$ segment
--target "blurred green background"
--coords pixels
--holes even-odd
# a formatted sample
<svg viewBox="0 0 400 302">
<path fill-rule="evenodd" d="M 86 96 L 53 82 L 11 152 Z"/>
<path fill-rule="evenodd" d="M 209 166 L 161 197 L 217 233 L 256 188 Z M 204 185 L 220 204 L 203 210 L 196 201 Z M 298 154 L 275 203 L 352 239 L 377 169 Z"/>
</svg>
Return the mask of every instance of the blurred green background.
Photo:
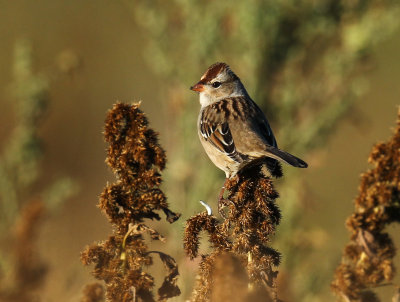
<svg viewBox="0 0 400 302">
<path fill-rule="evenodd" d="M 395 1 L 349 1 L 337 8 L 329 1 L 257 1 L 222 4 L 212 1 L 174 1 L 170 3 L 138 1 L 0 1 L 0 149 L 3 153 L 9 146 L 10 136 L 17 123 L 14 68 L 16 48 L 22 40 L 32 46 L 32 72 L 43 77 L 48 85 L 49 108 L 38 131 L 44 147 L 40 176 L 29 192 L 36 196 L 55 180 L 68 176 L 80 187 L 78 193 L 48 214 L 42 226 L 38 242 L 39 255 L 50 266 L 45 284 L 39 292 L 42 301 L 77 301 L 85 284 L 91 281 L 90 270 L 80 265 L 79 254 L 85 245 L 106 238 L 111 227 L 96 207 L 97 198 L 106 182 L 115 179 L 104 163 L 106 146 L 101 135 L 106 111 L 117 101 L 129 102 L 142 100 L 142 108 L 147 114 L 154 129 L 160 132 L 161 143 L 166 148 L 169 163 L 165 172 L 165 188 L 172 210 L 183 213 L 182 218 L 172 227 L 163 221 L 153 225 L 167 237 L 167 245 L 155 245 L 175 258 L 180 266 L 181 277 L 179 282 L 184 296 L 188 296 L 196 265 L 183 257 L 181 240 L 184 222 L 190 215 L 204 210 L 197 200 L 204 199 L 215 208 L 215 201 L 223 180 L 223 173 L 213 166 L 202 150 L 195 130 L 198 111 L 198 96 L 189 90 L 209 65 L 217 61 L 226 61 L 241 78 L 251 94 L 272 122 L 278 143 L 284 149 L 305 159 L 311 166 L 306 170 L 296 171 L 284 166 L 285 177 L 277 183 L 281 196 L 279 203 L 283 209 L 283 221 L 273 244 L 283 253 L 281 272 L 282 296 L 287 301 L 334 301 L 329 285 L 348 235 L 343 222 L 353 209 L 352 201 L 357 193 L 359 174 L 368 168 L 367 158 L 373 143 L 389 139 L 396 118 L 400 91 L 400 51 L 399 8 Z M 394 225 L 390 231 L 399 245 L 399 227 Z M 336 13 L 344 14 L 339 21 Z"/>
</svg>

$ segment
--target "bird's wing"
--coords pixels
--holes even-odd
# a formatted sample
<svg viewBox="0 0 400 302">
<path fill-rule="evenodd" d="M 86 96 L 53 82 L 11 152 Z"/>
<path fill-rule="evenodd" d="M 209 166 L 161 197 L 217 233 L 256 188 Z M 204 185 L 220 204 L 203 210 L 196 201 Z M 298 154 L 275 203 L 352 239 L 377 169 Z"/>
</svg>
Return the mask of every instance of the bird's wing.
<svg viewBox="0 0 400 302">
<path fill-rule="evenodd" d="M 250 98 L 240 97 L 233 98 L 230 98 L 230 102 L 233 112 L 228 119 L 234 142 L 235 141 L 237 152 L 248 156 L 251 158 L 257 158 L 263 156 L 270 157 L 287 163 L 293 166 L 303 168 L 307 167 L 307 163 L 289 153 L 282 150 L 278 149 L 274 135 L 265 116 L 261 110 Z M 240 113 L 235 114 L 235 111 Z"/>
<path fill-rule="evenodd" d="M 272 131 L 267 120 L 261 110 L 249 97 L 242 96 L 232 97 L 223 100 L 209 106 L 213 106 L 221 112 L 218 116 L 224 116 L 224 122 L 227 122 L 236 148 L 237 152 L 254 157 L 259 157 L 263 155 L 267 147 L 276 147 L 277 145 Z"/>
<path fill-rule="evenodd" d="M 252 128 L 257 131 L 258 129 L 258 132 L 262 139 L 270 146 L 277 147 L 277 143 L 271 128 L 269 124 L 267 119 L 262 111 L 257 105 L 255 102 L 250 99 L 249 100 L 249 116 L 248 120 L 249 120 Z"/>
<path fill-rule="evenodd" d="M 288 153 L 277 148 L 277 144 L 275 138 L 267 120 L 259 107 L 248 97 L 231 97 L 212 104 L 203 109 L 200 116 L 199 127 L 200 134 L 204 140 L 208 141 L 219 151 L 225 154 L 238 163 L 248 162 L 250 160 L 265 156 L 282 161 L 297 167 L 307 167 L 306 163 L 300 159 Z"/>
<path fill-rule="evenodd" d="M 199 122 L 199 130 L 201 137 L 210 143 L 220 152 L 225 154 L 235 161 L 239 163 L 243 162 L 243 156 L 238 153 L 230 130 L 229 123 L 226 117 L 225 113 L 220 111 L 218 106 L 212 106 L 215 104 L 208 106 L 202 111 L 202 116 Z"/>
</svg>

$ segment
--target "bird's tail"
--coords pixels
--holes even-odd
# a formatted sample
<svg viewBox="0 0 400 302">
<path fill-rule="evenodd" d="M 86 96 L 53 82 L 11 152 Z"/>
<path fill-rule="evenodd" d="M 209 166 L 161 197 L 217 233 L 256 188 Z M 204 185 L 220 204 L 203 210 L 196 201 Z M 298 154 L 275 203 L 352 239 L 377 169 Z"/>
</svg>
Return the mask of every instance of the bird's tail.
<svg viewBox="0 0 400 302">
<path fill-rule="evenodd" d="M 295 167 L 303 168 L 307 168 L 308 164 L 299 158 L 291 154 L 274 147 L 270 146 L 266 151 L 266 156 L 282 161 Z"/>
</svg>

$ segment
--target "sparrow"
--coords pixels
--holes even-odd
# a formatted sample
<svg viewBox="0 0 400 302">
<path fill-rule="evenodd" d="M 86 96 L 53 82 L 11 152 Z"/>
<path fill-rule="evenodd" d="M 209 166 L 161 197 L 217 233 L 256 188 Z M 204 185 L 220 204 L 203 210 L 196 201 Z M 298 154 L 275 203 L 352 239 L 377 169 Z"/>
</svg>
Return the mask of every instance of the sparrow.
<svg viewBox="0 0 400 302">
<path fill-rule="evenodd" d="M 209 158 L 217 167 L 226 173 L 226 181 L 237 174 L 242 169 L 254 162 L 267 158 L 283 162 L 299 168 L 307 168 L 307 163 L 295 156 L 278 148 L 276 140 L 267 119 L 259 107 L 250 97 L 240 79 L 230 68 L 226 63 L 215 63 L 208 68 L 198 83 L 189 89 L 199 92 L 201 108 L 198 119 L 198 134 L 202 145 Z M 220 202 L 224 192 L 225 184 L 219 196 Z"/>
</svg>

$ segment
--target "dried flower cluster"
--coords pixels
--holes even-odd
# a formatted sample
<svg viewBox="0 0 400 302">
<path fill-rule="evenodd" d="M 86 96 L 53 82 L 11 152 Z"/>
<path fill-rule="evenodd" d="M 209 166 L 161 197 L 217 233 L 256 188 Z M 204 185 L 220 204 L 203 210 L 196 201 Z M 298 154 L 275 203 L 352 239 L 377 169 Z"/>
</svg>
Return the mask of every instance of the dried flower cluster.
<svg viewBox="0 0 400 302">
<path fill-rule="evenodd" d="M 208 255 L 202 255 L 199 273 L 196 286 L 194 290 L 192 300 L 197 301 L 259 301 L 278 301 L 276 291 L 276 280 L 277 272 L 274 268 L 280 264 L 280 253 L 267 245 L 281 219 L 280 211 L 275 202 L 278 195 L 274 188 L 270 177 L 265 176 L 262 165 L 257 165 L 248 168 L 226 183 L 226 188 L 229 192 L 226 199 L 227 212 L 226 217 L 221 223 L 213 216 L 202 213 L 192 217 L 187 221 L 184 240 L 186 253 L 192 258 L 197 257 L 199 250 L 199 233 L 203 230 L 209 232 L 209 238 L 213 251 Z M 226 296 L 232 295 L 231 291 L 240 293 L 228 300 L 224 300 Z M 280 176 L 281 172 L 280 168 L 275 170 L 275 176 Z M 217 281 L 230 278 L 233 279 L 227 283 Z M 224 261 L 236 263 L 229 265 L 221 265 Z M 245 277 L 241 272 L 245 267 L 247 272 Z M 237 268 L 241 265 L 242 269 Z"/>
<path fill-rule="evenodd" d="M 157 135 L 152 129 L 148 128 L 148 122 L 144 114 L 139 108 L 139 104 L 130 105 L 118 103 L 109 111 L 105 123 L 105 139 L 109 144 L 107 162 L 117 176 L 117 182 L 107 185 L 100 197 L 99 206 L 114 226 L 114 233 L 104 242 L 95 244 L 85 249 L 81 256 L 84 265 L 95 264 L 93 274 L 97 279 L 104 280 L 106 288 L 105 294 L 108 301 L 154 301 L 152 290 L 154 286 L 154 280 L 152 276 L 144 271 L 143 267 L 152 264 L 151 253 L 158 253 L 166 268 L 168 273 L 161 287 L 158 291 L 158 301 L 164 301 L 168 298 L 181 294 L 176 285 L 178 270 L 173 258 L 160 252 L 149 252 L 143 236 L 147 232 L 153 240 L 165 240 L 162 236 L 147 226 L 143 222 L 145 218 L 160 220 L 160 216 L 154 211 L 161 210 L 166 214 L 168 222 L 174 222 L 180 216 L 169 210 L 164 193 L 160 190 L 161 178 L 159 171 L 165 167 L 166 158 L 165 153 L 158 143 Z"/>
<path fill-rule="evenodd" d="M 332 284 L 332 289 L 346 301 L 379 301 L 376 295 L 368 289 L 381 285 L 383 281 L 390 282 L 394 275 L 393 258 L 395 254 L 395 247 L 389 235 L 385 230 L 386 226 L 393 222 L 400 222 L 400 109 L 397 124 L 394 136 L 386 143 L 380 143 L 374 146 L 368 161 L 375 166 L 362 175 L 359 190 L 359 194 L 355 201 L 355 212 L 347 219 L 347 226 L 351 234 L 351 240 L 345 248 L 342 262 L 336 270 L 335 278 Z"/>
</svg>

